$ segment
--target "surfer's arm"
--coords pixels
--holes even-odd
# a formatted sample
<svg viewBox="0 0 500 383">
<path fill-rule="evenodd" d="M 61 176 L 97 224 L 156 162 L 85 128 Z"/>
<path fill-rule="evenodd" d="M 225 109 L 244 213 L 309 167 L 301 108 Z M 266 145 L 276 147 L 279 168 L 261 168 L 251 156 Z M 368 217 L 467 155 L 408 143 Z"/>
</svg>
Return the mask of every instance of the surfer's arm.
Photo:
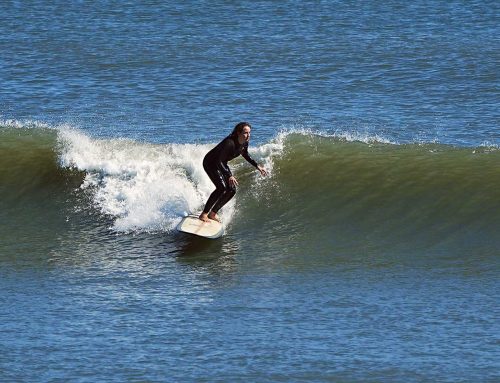
<svg viewBox="0 0 500 383">
<path fill-rule="evenodd" d="M 242 151 L 242 155 L 245 159 L 248 162 L 256 168 L 258 169 L 262 176 L 266 176 L 267 175 L 267 171 L 261 166 L 256 163 L 256 161 L 251 158 L 248 152 L 248 146 L 245 146 Z"/>
<path fill-rule="evenodd" d="M 260 168 L 259 167 L 255 160 L 253 160 L 250 156 L 248 152 L 248 146 L 245 146 L 242 151 L 241 153 L 242 155 L 245 159 L 248 162 L 256 168 Z"/>
</svg>

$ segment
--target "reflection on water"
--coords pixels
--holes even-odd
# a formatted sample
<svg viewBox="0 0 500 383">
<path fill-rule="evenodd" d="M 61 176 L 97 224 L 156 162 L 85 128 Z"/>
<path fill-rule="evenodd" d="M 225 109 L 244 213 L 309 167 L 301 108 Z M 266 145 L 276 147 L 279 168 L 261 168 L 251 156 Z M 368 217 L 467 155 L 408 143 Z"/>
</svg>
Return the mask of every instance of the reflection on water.
<svg viewBox="0 0 500 383">
<path fill-rule="evenodd" d="M 243 256 L 240 250 L 240 245 L 237 239 L 230 235 L 225 234 L 222 238 L 215 240 L 200 238 L 179 233 L 177 237 L 183 237 L 182 241 L 178 242 L 175 252 L 177 257 L 176 259 L 181 265 L 188 266 L 194 270 L 203 270 L 207 272 L 211 275 L 221 277 L 225 275 L 229 276 L 237 272 L 239 263 L 237 258 Z"/>
</svg>

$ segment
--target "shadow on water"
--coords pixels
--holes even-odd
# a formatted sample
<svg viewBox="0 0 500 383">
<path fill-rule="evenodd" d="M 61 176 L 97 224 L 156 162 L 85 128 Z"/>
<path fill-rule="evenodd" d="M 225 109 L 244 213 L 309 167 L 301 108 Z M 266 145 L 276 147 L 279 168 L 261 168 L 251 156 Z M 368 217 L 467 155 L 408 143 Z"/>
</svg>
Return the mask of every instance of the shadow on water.
<svg viewBox="0 0 500 383">
<path fill-rule="evenodd" d="M 180 258 L 189 257 L 197 257 L 205 255 L 212 255 L 220 250 L 222 238 L 214 240 L 212 239 L 207 239 L 192 235 L 179 233 L 174 233 L 172 237 L 176 244 L 175 249 L 172 254 Z"/>
<path fill-rule="evenodd" d="M 171 237 L 175 242 L 175 251 L 171 253 L 176 257 L 178 264 L 198 269 L 199 268 L 205 269 L 211 273 L 222 274 L 227 273 L 231 274 L 235 272 L 238 266 L 238 257 L 240 255 L 240 246 L 236 238 L 230 235 L 226 235 L 221 238 L 215 240 L 202 238 L 196 236 L 177 233 Z"/>
</svg>

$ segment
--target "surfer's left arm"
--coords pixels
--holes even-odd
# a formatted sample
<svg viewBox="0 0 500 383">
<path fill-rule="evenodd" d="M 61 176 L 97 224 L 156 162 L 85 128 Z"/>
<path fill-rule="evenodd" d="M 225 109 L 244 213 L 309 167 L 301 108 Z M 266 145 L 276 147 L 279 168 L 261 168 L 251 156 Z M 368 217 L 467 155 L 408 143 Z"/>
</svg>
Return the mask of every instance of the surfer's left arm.
<svg viewBox="0 0 500 383">
<path fill-rule="evenodd" d="M 256 163 L 256 161 L 251 158 L 248 152 L 248 146 L 245 146 L 242 151 L 242 155 L 245 159 L 248 162 L 256 168 L 258 169 L 262 176 L 267 176 L 268 173 L 267 172 L 264 167 Z"/>
<path fill-rule="evenodd" d="M 258 165 L 257 168 L 261 174 L 263 176 L 267 176 L 268 174 L 268 173 L 262 166 Z"/>
</svg>

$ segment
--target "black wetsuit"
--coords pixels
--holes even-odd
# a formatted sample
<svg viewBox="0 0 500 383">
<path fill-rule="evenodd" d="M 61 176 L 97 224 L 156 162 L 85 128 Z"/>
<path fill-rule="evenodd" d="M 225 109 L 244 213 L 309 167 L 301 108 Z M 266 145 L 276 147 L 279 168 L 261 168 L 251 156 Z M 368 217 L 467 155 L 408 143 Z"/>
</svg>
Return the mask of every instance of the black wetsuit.
<svg viewBox="0 0 500 383">
<path fill-rule="evenodd" d="M 248 155 L 248 141 L 243 144 L 239 144 L 237 137 L 228 136 L 209 152 L 208 152 L 203 161 L 203 166 L 206 172 L 216 187 L 216 190 L 210 196 L 204 208 L 204 213 L 208 213 L 212 210 L 215 214 L 236 194 L 236 187 L 229 184 L 229 179 L 232 175 L 231 171 L 228 166 L 227 162 L 241 155 L 251 164 L 257 168 L 257 163 Z"/>
</svg>

